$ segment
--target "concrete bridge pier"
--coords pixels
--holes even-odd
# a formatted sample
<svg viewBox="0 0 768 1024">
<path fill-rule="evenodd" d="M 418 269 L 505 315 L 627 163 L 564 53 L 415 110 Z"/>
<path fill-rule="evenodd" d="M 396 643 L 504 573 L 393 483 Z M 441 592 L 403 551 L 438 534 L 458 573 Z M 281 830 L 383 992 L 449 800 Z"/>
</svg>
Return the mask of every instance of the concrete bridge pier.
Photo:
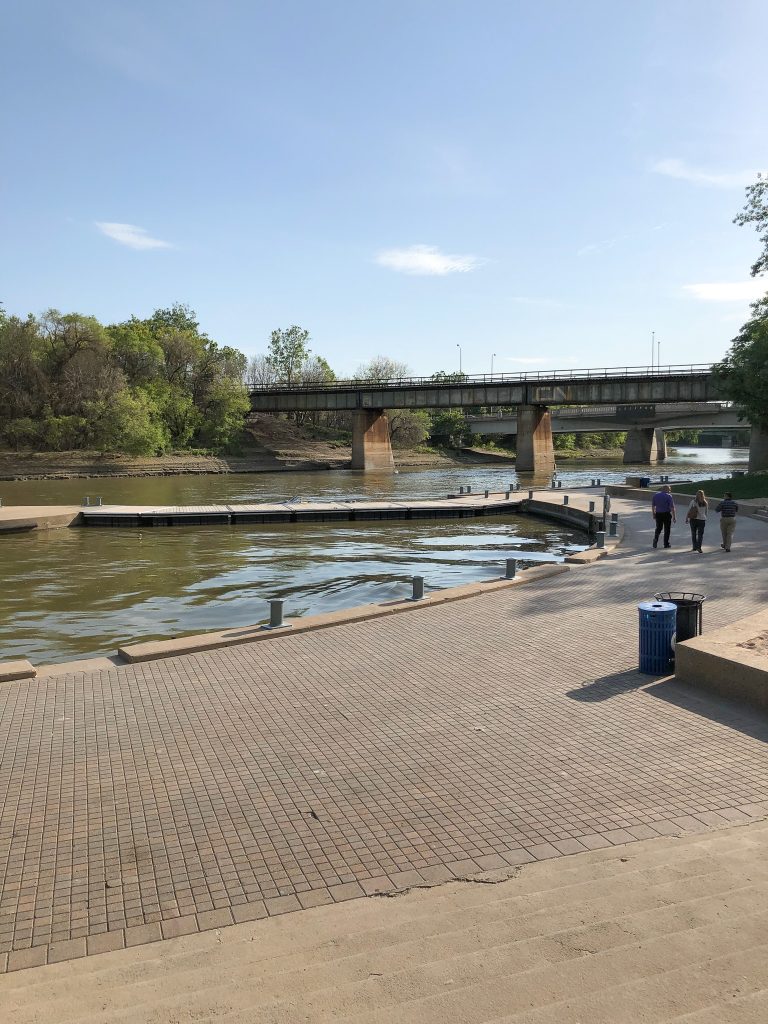
<svg viewBox="0 0 768 1024">
<path fill-rule="evenodd" d="M 623 459 L 624 464 L 654 464 L 667 458 L 666 442 L 663 429 L 650 427 L 648 428 L 633 428 L 628 431 L 625 443 Z"/>
<path fill-rule="evenodd" d="M 750 472 L 754 472 L 768 470 L 768 431 L 764 430 L 757 426 L 752 426 L 750 435 L 749 458 L 748 468 Z"/>
<path fill-rule="evenodd" d="M 552 437 L 551 415 L 549 409 L 542 405 L 520 405 L 517 410 L 516 461 L 516 472 L 550 475 L 555 470 L 555 458 Z"/>
<path fill-rule="evenodd" d="M 394 462 L 390 439 L 388 419 L 383 409 L 358 409 L 353 412 L 352 448 L 351 468 L 367 471 L 394 472 Z"/>
</svg>

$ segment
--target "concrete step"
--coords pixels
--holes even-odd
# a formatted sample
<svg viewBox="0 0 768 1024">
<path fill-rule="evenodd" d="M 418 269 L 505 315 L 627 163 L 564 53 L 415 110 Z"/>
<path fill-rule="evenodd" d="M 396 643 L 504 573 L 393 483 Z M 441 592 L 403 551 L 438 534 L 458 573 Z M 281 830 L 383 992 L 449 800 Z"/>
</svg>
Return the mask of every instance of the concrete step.
<svg viewBox="0 0 768 1024">
<path fill-rule="evenodd" d="M 644 1020 L 675 1020 L 665 978 L 679 971 L 685 998 L 676 1011 L 708 1011 L 706 989 L 690 980 L 727 955 L 751 966 L 752 951 L 768 937 L 768 827 L 761 824 L 677 840 L 660 840 L 526 867 L 517 878 L 494 885 L 452 884 L 391 899 L 362 900 L 0 977 L 1 1018 L 16 1024 L 168 1024 L 172 1021 L 215 1021 L 219 1024 L 349 1021 L 356 1024 L 509 1021 Z M 750 966 L 736 996 L 747 996 L 766 988 L 765 974 Z M 639 995 L 627 994 L 646 985 L 656 1016 L 632 1018 Z M 622 1016 L 606 1017 L 611 1007 L 622 1007 Z M 746 1015 L 762 1003 L 744 1001 Z"/>
<path fill-rule="evenodd" d="M 733 916 L 768 911 L 768 879 L 760 886 L 751 885 L 714 894 L 718 879 L 714 876 L 696 877 L 695 893 L 673 882 L 654 892 L 625 893 L 607 902 L 596 896 L 592 902 L 566 907 L 555 913 L 539 910 L 520 918 L 508 912 L 507 901 L 462 912 L 459 921 L 455 914 L 437 915 L 428 934 L 414 936 L 407 928 L 383 937 L 379 931 L 363 936 L 365 950 L 358 941 L 341 939 L 314 951 L 310 963 L 305 952 L 269 960 L 259 959 L 252 942 L 217 946 L 193 962 L 163 961 L 159 970 L 132 977 L 130 988 L 125 987 L 125 977 L 99 978 L 100 985 L 124 986 L 122 995 L 112 1000 L 113 1011 L 141 1005 L 152 1006 L 163 1000 L 165 979 L 171 970 L 177 982 L 186 978 L 185 988 L 195 990 L 201 969 L 209 975 L 226 970 L 227 962 L 236 959 L 253 985 L 258 984 L 260 998 L 278 999 L 285 990 L 301 994 L 363 981 L 369 976 L 371 955 L 376 957 L 377 969 L 385 974 L 397 970 L 400 963 L 424 965 L 453 957 L 462 959 L 475 953 L 468 945 L 468 937 L 475 934 L 486 971 L 495 960 L 501 960 L 503 970 L 510 970 L 513 963 L 530 967 L 543 960 L 554 961 L 593 945 L 619 945 L 635 941 L 638 935 L 663 935 L 694 926 L 703 926 Z M 45 998 L 55 1000 L 60 1021 L 77 1017 L 82 1008 L 78 994 L 68 992 L 58 985 L 50 985 Z M 10 992 L 5 1002 L 8 1007 L 18 1005 Z M 217 989 L 209 986 L 205 993 L 210 997 Z"/>
<path fill-rule="evenodd" d="M 513 921 L 518 938 L 539 933 L 543 915 L 552 927 L 568 928 L 579 921 L 600 920 L 621 913 L 627 914 L 665 905 L 671 899 L 695 901 L 735 886 L 731 878 L 723 883 L 722 868 L 726 863 L 730 874 L 742 879 L 748 853 L 729 847 L 727 832 L 721 838 L 723 850 L 719 861 L 700 848 L 700 843 L 679 847 L 663 841 L 665 862 L 655 863 L 661 850 L 648 850 L 640 871 L 633 868 L 633 861 L 617 849 L 602 861 L 590 855 L 592 878 L 582 878 L 587 863 L 579 873 L 561 861 L 535 865 L 511 882 L 498 885 L 451 885 L 394 899 L 355 901 L 344 936 L 336 936 L 330 919 L 323 935 L 323 961 L 329 963 L 407 942 L 428 942 L 433 935 L 463 934 L 481 911 L 484 924 Z M 222 931 L 227 940 L 223 947 L 211 933 L 204 947 L 188 952 L 174 941 L 147 947 L 147 952 L 164 953 L 145 960 L 140 987 L 162 980 L 171 969 L 180 977 L 233 955 L 232 946 L 242 932 L 238 927 Z M 292 970 L 292 963 L 303 963 L 304 948 L 281 942 L 279 926 L 258 969 L 282 973 Z M 121 969 L 106 955 L 92 962 L 105 984 L 119 985 Z M 245 929 L 245 953 L 254 970 L 259 959 L 253 955 L 252 928 L 266 927 L 266 922 Z M 768 868 L 751 864 L 747 886 L 768 879 Z M 43 983 L 53 999 L 59 997 L 56 981 L 50 976 Z M 20 987 L 27 988 L 26 975 L 17 974 Z M 382 919 L 381 904 L 387 904 L 387 913 Z M 565 877 L 559 881 L 557 865 Z M 677 859 L 671 864 L 667 859 L 674 854 Z M 12 988 L 5 997 L 12 998 Z"/>
</svg>

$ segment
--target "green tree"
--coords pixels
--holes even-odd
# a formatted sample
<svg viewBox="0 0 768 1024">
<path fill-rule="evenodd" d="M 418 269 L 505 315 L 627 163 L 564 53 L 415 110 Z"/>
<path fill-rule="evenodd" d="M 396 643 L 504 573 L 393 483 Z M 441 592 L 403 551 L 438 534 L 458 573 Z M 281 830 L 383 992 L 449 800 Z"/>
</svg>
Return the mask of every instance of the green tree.
<svg viewBox="0 0 768 1024">
<path fill-rule="evenodd" d="M 432 443 L 438 447 L 457 448 L 466 446 L 471 438 L 471 433 L 463 411 L 459 409 L 437 409 L 431 411 L 429 436 Z"/>
<path fill-rule="evenodd" d="M 756 276 L 768 270 L 768 175 L 758 174 L 756 182 L 746 187 L 747 201 L 742 211 L 734 218 L 734 222 L 740 226 L 752 224 L 759 236 L 762 247 L 762 251 L 751 269 L 752 276 Z"/>
<path fill-rule="evenodd" d="M 86 403 L 89 443 L 97 450 L 104 452 L 122 452 L 135 455 L 161 455 L 169 446 L 169 437 L 167 429 L 157 414 L 156 406 L 140 391 L 133 395 L 126 389 L 113 396 L 96 400 Z"/>
<path fill-rule="evenodd" d="M 751 305 L 752 315 L 732 342 L 730 350 L 723 360 L 713 367 L 713 372 L 725 395 L 735 403 L 743 415 L 752 425 L 768 431 L 768 295 Z"/>
<path fill-rule="evenodd" d="M 299 380 L 302 368 L 311 354 L 308 345 L 310 336 L 308 331 L 292 324 L 287 330 L 280 329 L 272 330 L 267 357 L 267 362 L 272 367 L 276 374 L 278 382 L 290 385 Z"/>
</svg>

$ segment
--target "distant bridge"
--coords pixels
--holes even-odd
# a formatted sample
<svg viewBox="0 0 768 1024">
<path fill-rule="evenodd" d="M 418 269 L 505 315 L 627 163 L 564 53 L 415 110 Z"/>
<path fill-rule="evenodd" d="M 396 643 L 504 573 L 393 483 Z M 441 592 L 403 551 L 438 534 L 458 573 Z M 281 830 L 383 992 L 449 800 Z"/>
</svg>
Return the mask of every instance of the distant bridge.
<svg viewBox="0 0 768 1024">
<path fill-rule="evenodd" d="M 347 411 L 353 413 L 352 468 L 382 470 L 394 468 L 385 409 L 456 408 L 518 406 L 514 431 L 517 435 L 517 469 L 521 472 L 550 473 L 554 465 L 551 406 L 655 406 L 659 404 L 700 405 L 721 399 L 708 363 L 662 367 L 635 367 L 529 372 L 517 374 L 473 375 L 439 375 L 393 379 L 384 381 L 352 380 L 305 384 L 277 383 L 255 387 L 249 393 L 254 412 L 276 413 L 294 411 Z M 629 428 L 633 437 L 631 461 L 649 463 L 657 460 L 656 427 L 647 423 Z"/>
</svg>

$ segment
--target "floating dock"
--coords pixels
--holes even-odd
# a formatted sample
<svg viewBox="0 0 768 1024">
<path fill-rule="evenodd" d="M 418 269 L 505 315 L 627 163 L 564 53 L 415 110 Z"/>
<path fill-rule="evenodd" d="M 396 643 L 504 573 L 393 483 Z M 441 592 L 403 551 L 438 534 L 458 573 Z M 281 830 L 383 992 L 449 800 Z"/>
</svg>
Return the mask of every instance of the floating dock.
<svg viewBox="0 0 768 1024">
<path fill-rule="evenodd" d="M 444 499 L 402 502 L 392 501 L 314 501 L 294 500 L 276 503 L 253 503 L 154 507 L 111 505 L 85 507 L 80 510 L 80 524 L 89 527 L 167 527 L 189 525 L 225 525 L 277 523 L 401 520 L 465 518 L 510 514 L 520 510 L 521 499 L 513 500 L 505 491 L 497 494 L 448 496 Z"/>
</svg>

